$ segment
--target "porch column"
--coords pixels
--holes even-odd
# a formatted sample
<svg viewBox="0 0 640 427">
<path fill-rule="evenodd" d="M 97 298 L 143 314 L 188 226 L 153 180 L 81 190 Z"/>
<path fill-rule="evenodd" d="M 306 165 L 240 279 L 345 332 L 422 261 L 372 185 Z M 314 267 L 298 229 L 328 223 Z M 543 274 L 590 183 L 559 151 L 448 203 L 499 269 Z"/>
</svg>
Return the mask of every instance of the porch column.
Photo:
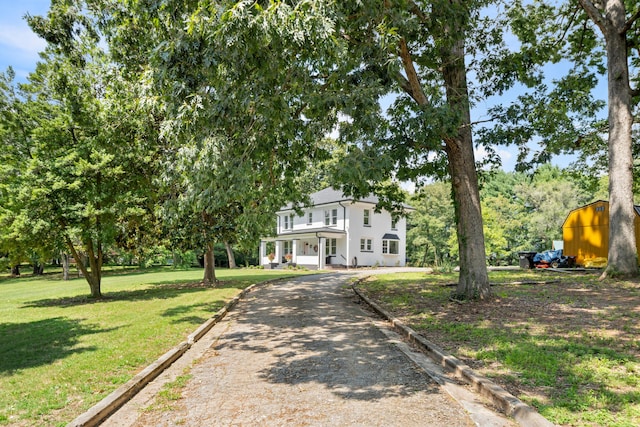
<svg viewBox="0 0 640 427">
<path fill-rule="evenodd" d="M 261 240 L 260 242 L 259 253 L 259 261 L 260 265 L 264 265 L 265 264 L 266 252 L 266 242 Z"/>
<path fill-rule="evenodd" d="M 275 255 L 274 262 L 280 264 L 282 263 L 282 241 L 276 241 L 275 244 Z"/>
<path fill-rule="evenodd" d="M 292 243 L 292 258 L 291 262 L 295 264 L 297 264 L 297 260 L 298 244 L 299 240 L 293 240 Z"/>
<path fill-rule="evenodd" d="M 326 239 L 322 237 L 318 237 L 318 269 L 322 270 L 323 269 L 324 269 L 326 264 L 325 261 L 325 241 Z"/>
<path fill-rule="evenodd" d="M 345 261 L 347 270 L 348 269 L 350 269 L 351 265 L 350 251 L 351 243 L 349 235 L 349 229 L 350 228 L 346 227 L 346 234 L 345 238 L 346 250 L 345 248 L 346 254 L 346 261 Z"/>
</svg>

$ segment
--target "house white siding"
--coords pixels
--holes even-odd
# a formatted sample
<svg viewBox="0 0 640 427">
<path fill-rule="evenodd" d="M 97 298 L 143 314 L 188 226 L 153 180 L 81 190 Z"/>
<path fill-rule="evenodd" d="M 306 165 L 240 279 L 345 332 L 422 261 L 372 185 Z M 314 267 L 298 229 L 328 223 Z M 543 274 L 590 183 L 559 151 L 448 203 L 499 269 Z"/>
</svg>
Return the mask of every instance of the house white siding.
<svg viewBox="0 0 640 427">
<path fill-rule="evenodd" d="M 374 213 L 374 206 L 370 204 L 354 203 L 350 210 L 350 237 L 352 252 L 351 257 L 357 257 L 357 264 L 361 266 L 404 266 L 406 258 L 406 218 L 402 218 L 397 221 L 396 230 L 392 229 L 392 217 L 390 213 L 385 211 L 378 213 Z M 398 237 L 398 254 L 382 254 L 384 234 L 392 234 Z M 364 225 L 365 210 L 370 210 L 369 218 L 370 226 Z M 365 246 L 371 240 L 371 251 Z M 365 247 L 362 251 L 361 242 L 364 238 Z"/>
<path fill-rule="evenodd" d="M 284 208 L 276 214 L 278 218 L 275 237 L 263 239 L 261 243 L 261 259 L 263 265 L 290 263 L 312 267 L 323 268 L 327 265 L 354 266 L 404 266 L 406 257 L 406 218 L 399 218 L 395 224 L 390 213 L 385 211 L 375 213 L 375 199 L 356 201 L 342 196 L 340 192 L 329 188 L 310 196 L 315 205 L 302 210 L 304 214 L 298 215 L 292 207 Z M 273 262 L 268 259 L 267 241 L 273 247 L 274 257 Z"/>
</svg>

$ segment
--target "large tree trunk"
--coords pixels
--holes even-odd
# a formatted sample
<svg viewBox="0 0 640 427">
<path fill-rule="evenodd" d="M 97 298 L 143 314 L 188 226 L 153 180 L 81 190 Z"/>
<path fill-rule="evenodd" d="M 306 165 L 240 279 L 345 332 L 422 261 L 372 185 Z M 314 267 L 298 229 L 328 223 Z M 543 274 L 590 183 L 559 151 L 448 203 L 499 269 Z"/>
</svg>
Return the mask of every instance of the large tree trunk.
<svg viewBox="0 0 640 427">
<path fill-rule="evenodd" d="M 623 0 L 608 0 L 607 5 L 607 14 L 612 25 L 605 35 L 608 64 L 609 137 L 608 142 L 609 164 L 609 244 L 608 265 L 602 277 L 609 275 L 620 275 L 629 276 L 638 274 L 638 265 L 634 226 L 633 175 L 632 138 L 631 134 L 633 121 L 631 110 L 631 98 L 627 57 L 626 33 L 619 32 L 625 26 L 625 15 Z"/>
<path fill-rule="evenodd" d="M 452 184 L 452 189 L 455 211 L 460 262 L 460 269 L 458 285 L 456 291 L 457 296 L 466 299 L 485 298 L 491 295 L 486 264 L 485 247 L 480 199 L 471 128 L 470 110 L 464 56 L 464 39 L 462 35 L 457 41 L 453 42 L 442 50 L 443 74 L 449 109 L 460 118 L 459 126 L 457 135 L 444 138 Z M 464 29 L 453 27 L 456 34 L 462 33 Z"/>
<path fill-rule="evenodd" d="M 20 266 L 19 264 L 17 265 L 11 266 L 11 276 L 14 277 L 20 277 Z"/>
<path fill-rule="evenodd" d="M 473 147 L 463 139 L 456 139 L 447 143 L 447 152 L 449 159 L 449 167 L 452 179 L 452 187 L 456 219 L 460 264 L 459 280 L 456 290 L 457 297 L 466 299 L 485 298 L 491 295 L 486 264 L 484 237 L 482 223 L 482 218 Z"/>
<path fill-rule="evenodd" d="M 608 67 L 608 109 L 609 132 L 608 143 L 609 165 L 609 233 L 608 265 L 600 278 L 615 275 L 634 276 L 638 274 L 638 264 L 634 225 L 633 181 L 632 132 L 633 117 L 631 111 L 631 91 L 629 79 L 628 59 L 626 33 L 631 25 L 627 26 L 624 0 L 608 0 L 604 2 L 604 13 L 600 12 L 590 0 L 579 0 L 582 6 L 590 17 L 598 26 L 605 37 Z"/>
<path fill-rule="evenodd" d="M 204 257 L 204 272 L 203 283 L 206 285 L 212 285 L 218 282 L 215 275 L 215 266 L 214 251 L 214 247 L 213 243 L 209 243 Z"/>
<path fill-rule="evenodd" d="M 237 267 L 234 254 L 232 247 L 230 243 L 225 241 L 226 242 L 224 242 L 228 258 L 228 262 L 229 266 L 230 269 L 234 269 L 237 268 Z"/>
<path fill-rule="evenodd" d="M 94 255 L 93 242 L 89 239 L 85 244 L 88 253 L 89 263 L 91 267 L 91 271 L 89 271 L 84 262 L 79 261 L 82 259 L 80 255 L 76 250 L 71 241 L 67 236 L 66 243 L 72 255 L 76 260 L 76 264 L 82 273 L 90 287 L 91 296 L 95 298 L 102 298 L 101 289 L 101 265 L 102 267 L 101 251 L 99 247 L 98 253 L 99 259 L 98 261 Z"/>
<path fill-rule="evenodd" d="M 460 258 L 460 269 L 458 285 L 456 291 L 457 297 L 467 299 L 487 297 L 491 295 L 486 265 L 484 240 L 478 183 L 472 139 L 469 98 L 466 75 L 464 40 L 464 29 L 468 18 L 468 10 L 467 15 L 449 16 L 443 17 L 442 21 L 451 23 L 443 31 L 441 48 L 442 76 L 445 83 L 447 102 L 452 114 L 459 118 L 457 134 L 442 134 L 448 159 L 457 227 L 457 234 Z M 401 40 L 399 47 L 407 82 L 402 87 L 420 105 L 426 105 L 430 102 L 424 92 L 405 40 Z M 456 4 L 462 10 L 467 10 L 461 4 Z M 458 3 L 463 0 L 451 0 Z"/>
<path fill-rule="evenodd" d="M 43 275 L 44 273 L 44 266 L 41 262 L 37 261 L 34 261 L 33 266 L 33 274 L 34 276 Z"/>
</svg>

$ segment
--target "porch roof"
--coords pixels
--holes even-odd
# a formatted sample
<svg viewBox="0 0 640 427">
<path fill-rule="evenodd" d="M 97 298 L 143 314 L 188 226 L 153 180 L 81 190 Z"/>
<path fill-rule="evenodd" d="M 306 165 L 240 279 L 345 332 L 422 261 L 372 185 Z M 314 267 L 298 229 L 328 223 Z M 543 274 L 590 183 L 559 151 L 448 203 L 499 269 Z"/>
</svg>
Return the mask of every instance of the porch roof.
<svg viewBox="0 0 640 427">
<path fill-rule="evenodd" d="M 296 231 L 288 231 L 281 233 L 274 237 L 263 238 L 260 240 L 268 242 L 274 241 L 297 240 L 317 238 L 321 237 L 326 238 L 342 238 L 347 235 L 345 231 L 332 228 L 318 228 L 314 229 L 308 229 Z"/>
</svg>

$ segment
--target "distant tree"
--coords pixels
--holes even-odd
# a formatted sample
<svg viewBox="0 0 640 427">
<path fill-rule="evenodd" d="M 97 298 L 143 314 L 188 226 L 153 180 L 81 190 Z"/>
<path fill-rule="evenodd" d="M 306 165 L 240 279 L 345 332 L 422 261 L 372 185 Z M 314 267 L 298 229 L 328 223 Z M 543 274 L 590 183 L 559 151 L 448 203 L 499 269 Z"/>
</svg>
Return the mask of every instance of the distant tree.
<svg viewBox="0 0 640 427">
<path fill-rule="evenodd" d="M 450 241 L 455 232 L 455 223 L 450 195 L 451 188 L 449 183 L 437 182 L 422 187 L 412 196 L 409 203 L 416 210 L 408 217 L 407 246 L 407 253 L 412 264 L 420 266 L 429 265 L 439 266 L 445 260 L 457 261 L 451 257 L 452 252 L 457 253 L 456 248 L 450 248 Z"/>
<path fill-rule="evenodd" d="M 592 195 L 583 189 L 575 182 L 570 174 L 556 167 L 545 165 L 537 170 L 529 183 L 521 183 L 514 189 L 518 194 L 519 202 L 523 208 L 523 226 L 530 245 L 528 249 L 524 248 L 521 250 L 533 250 L 541 251 L 551 249 L 553 240 L 562 240 L 562 225 L 568 214 L 572 210 L 591 201 Z"/>
<path fill-rule="evenodd" d="M 38 230 L 43 226 L 37 221 L 27 221 L 18 213 L 22 206 L 18 196 L 23 192 L 25 159 L 31 158 L 34 145 L 30 132 L 33 127 L 33 104 L 25 102 L 25 93 L 19 89 L 14 81 L 15 74 L 10 67 L 5 73 L 0 73 L 0 138 L 3 148 L 0 152 L 0 253 L 5 254 L 4 258 L 11 268 L 14 276 L 20 275 L 19 265 L 23 262 L 33 261 L 34 265 L 34 273 L 41 273 L 41 264 L 38 259 L 43 258 L 52 252 L 55 243 L 48 239 L 43 239 Z"/>
</svg>

